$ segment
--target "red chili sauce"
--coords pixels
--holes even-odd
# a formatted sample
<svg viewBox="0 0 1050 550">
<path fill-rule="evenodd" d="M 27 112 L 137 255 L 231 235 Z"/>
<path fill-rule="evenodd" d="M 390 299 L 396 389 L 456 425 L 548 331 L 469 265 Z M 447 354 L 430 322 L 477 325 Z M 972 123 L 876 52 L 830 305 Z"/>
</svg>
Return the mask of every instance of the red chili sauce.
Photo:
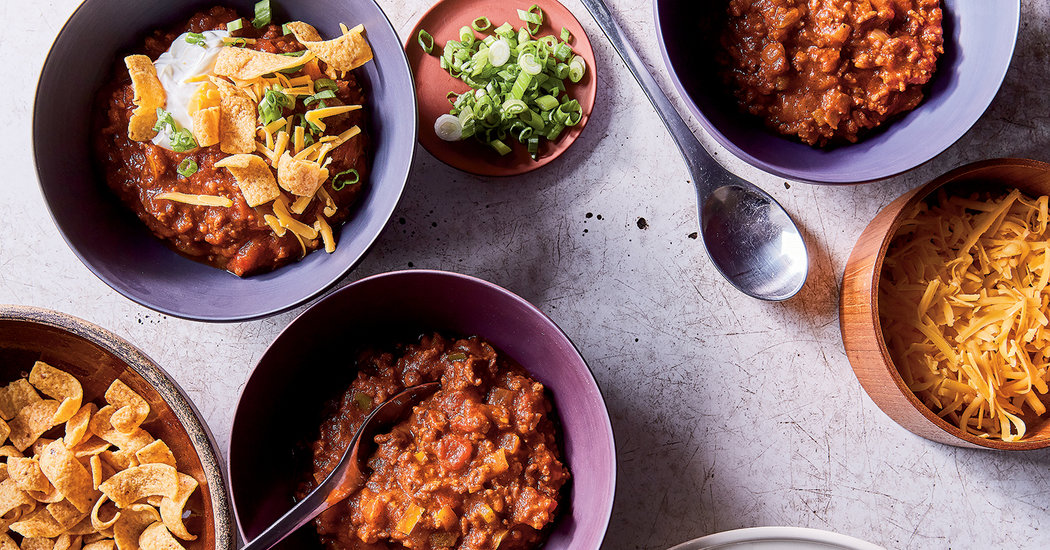
<svg viewBox="0 0 1050 550">
<path fill-rule="evenodd" d="M 440 549 L 527 549 L 541 546 L 556 515 L 561 490 L 570 474 L 560 459 L 551 403 L 546 398 L 543 385 L 532 379 L 524 369 L 498 354 L 492 346 L 476 337 L 452 341 L 434 333 L 392 352 L 369 350 L 361 354 L 357 362 L 359 373 L 322 425 L 319 439 L 313 443 L 313 478 L 300 487 L 300 498 L 314 488 L 335 466 L 358 427 L 373 408 L 408 386 L 440 380 L 441 390 L 415 407 L 410 416 L 389 433 L 375 437 L 378 449 L 368 462 L 372 472 L 362 488 L 315 520 L 316 529 L 326 548 L 335 550 Z"/>
<path fill-rule="evenodd" d="M 933 76 L 939 54 L 943 52 L 942 13 L 939 0 L 732 0 L 728 2 L 728 24 L 721 35 L 723 78 L 729 83 L 741 109 L 763 118 L 767 126 L 780 133 L 793 136 L 808 144 L 821 146 L 836 142 L 856 142 L 862 133 L 918 106 L 924 97 L 923 87 Z"/>
<path fill-rule="evenodd" d="M 116 65 L 114 79 L 100 91 L 97 109 L 100 119 L 95 141 L 95 150 L 108 184 L 150 229 L 152 233 L 182 254 L 241 276 L 270 271 L 304 256 L 323 245 L 318 238 L 301 244 L 290 230 L 279 238 L 263 220 L 264 214 L 271 213 L 268 205 L 249 208 L 229 170 L 214 167 L 215 163 L 229 155 L 221 151 L 218 144 L 178 154 L 149 142 L 138 142 L 128 139 L 128 122 L 135 108 L 133 86 L 126 67 L 121 62 Z M 337 206 L 337 212 L 326 220 L 335 229 L 349 217 L 351 206 L 361 193 L 367 176 L 367 138 L 363 133 L 330 152 L 330 175 L 356 168 L 363 182 L 333 189 L 333 177 L 323 184 Z M 215 7 L 196 14 L 182 27 L 152 33 L 136 51 L 156 60 L 181 33 L 226 29 L 226 23 L 241 17 L 233 10 L 225 7 Z M 246 23 L 234 36 L 257 40 L 243 47 L 274 53 L 297 52 L 306 49 L 291 35 L 282 35 L 281 25 L 272 24 L 257 30 Z M 328 100 L 328 106 L 365 104 L 364 95 L 353 73 L 337 80 L 336 100 Z M 233 201 L 233 207 L 200 206 L 153 198 L 164 192 L 225 196 Z M 365 128 L 364 109 L 325 118 L 328 135 L 335 135 L 356 125 Z M 324 202 L 315 198 L 298 219 L 312 221 L 324 208 Z M 189 177 L 180 176 L 175 169 L 186 158 L 193 159 L 200 169 Z M 293 113 L 302 114 L 307 110 L 299 100 Z M 316 79 L 324 76 L 319 73 L 311 75 Z"/>
</svg>

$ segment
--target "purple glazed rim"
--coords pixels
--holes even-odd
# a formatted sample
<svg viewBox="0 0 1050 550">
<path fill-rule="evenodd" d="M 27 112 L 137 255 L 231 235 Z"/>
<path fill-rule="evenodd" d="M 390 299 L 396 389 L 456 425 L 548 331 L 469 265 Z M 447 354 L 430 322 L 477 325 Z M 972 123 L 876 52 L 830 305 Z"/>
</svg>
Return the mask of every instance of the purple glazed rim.
<svg viewBox="0 0 1050 550">
<path fill-rule="evenodd" d="M 481 292 L 492 292 L 511 301 L 544 326 L 543 338 L 557 340 L 559 347 L 570 352 L 581 363 L 590 390 L 596 395 L 601 405 L 601 424 L 597 427 L 598 435 L 609 444 L 606 451 L 611 459 L 606 472 L 601 477 L 607 487 L 597 489 L 600 502 L 604 496 L 608 504 L 598 521 L 600 529 L 591 529 L 586 535 L 588 540 L 581 542 L 573 540 L 572 549 L 599 549 L 605 537 L 611 517 L 614 502 L 616 482 L 616 454 L 614 434 L 603 394 L 591 369 L 575 344 L 555 322 L 527 300 L 500 286 L 476 277 L 447 271 L 422 269 L 414 269 L 381 273 L 358 280 L 319 300 L 305 310 L 283 329 L 262 354 L 249 376 L 238 397 L 225 456 L 227 473 L 233 468 L 234 448 L 234 437 L 245 396 L 252 390 L 251 383 L 257 369 L 284 336 L 292 330 L 294 325 L 331 300 L 338 300 L 341 295 L 356 291 L 361 287 L 393 279 L 416 278 L 444 279 L 478 287 Z M 238 535 L 246 541 L 245 524 L 241 517 L 237 502 L 236 492 L 232 486 L 234 476 L 228 476 L 231 507 Z M 551 536 L 560 533 L 569 522 L 563 521 L 566 515 L 572 514 L 573 507 L 561 512 Z M 577 492 L 575 474 L 571 491 Z M 566 422 L 562 420 L 563 438 Z M 569 528 L 576 532 L 576 524 Z M 568 501 L 572 505 L 572 494 Z"/>
<path fill-rule="evenodd" d="M 69 207 L 62 205 L 57 191 L 48 189 L 55 186 L 45 182 L 45 174 L 52 175 L 61 170 L 81 170 L 81 166 L 65 161 L 60 165 L 42 153 L 50 142 L 41 135 L 44 87 L 53 78 L 55 59 L 67 53 L 58 51 L 69 28 L 93 19 L 97 5 L 105 5 L 106 0 L 84 0 L 66 20 L 52 42 L 37 79 L 32 115 L 32 148 L 39 189 L 52 221 L 68 247 L 86 268 L 109 287 L 135 303 L 165 315 L 201 322 L 241 322 L 266 318 L 301 306 L 330 290 L 346 277 L 369 253 L 387 225 L 404 192 L 416 153 L 418 126 L 415 83 L 397 33 L 385 12 L 375 0 L 345 0 L 365 6 L 362 11 L 381 24 L 378 29 L 373 27 L 372 35 L 391 40 L 397 47 L 385 48 L 372 65 L 386 67 L 367 70 L 376 73 L 365 78 L 364 88 L 370 93 L 384 75 L 397 75 L 408 82 L 403 105 L 382 107 L 383 112 L 407 112 L 410 116 L 377 123 L 393 135 L 382 147 L 372 144 L 372 185 L 365 197 L 352 206 L 357 212 L 335 230 L 339 243 L 348 242 L 347 247 L 325 257 L 335 268 L 316 269 L 316 264 L 304 265 L 323 256 L 317 252 L 277 270 L 243 278 L 186 258 L 171 250 L 150 234 L 171 258 L 162 260 L 165 265 L 188 262 L 204 266 L 210 273 L 202 278 L 195 273 L 193 281 L 161 289 L 148 286 L 167 282 L 148 281 L 144 284 L 140 274 L 125 276 L 129 268 L 110 266 L 95 250 L 99 245 L 86 246 L 76 234 L 81 221 L 69 221 Z M 214 306 L 202 312 L 199 305 L 184 306 L 183 299 L 203 289 L 219 291 L 214 298 L 229 299 L 223 291 L 239 286 L 244 290 L 236 293 L 242 304 L 233 313 Z M 186 10 L 218 4 L 231 5 L 242 0 L 191 0 L 182 7 Z M 297 275 L 301 283 L 289 282 L 292 277 L 279 278 L 297 268 L 307 268 Z M 378 178 L 382 148 L 382 179 Z M 143 232 L 150 233 L 136 218 Z M 356 232 L 348 236 L 352 223 Z M 288 296 L 274 299 L 266 296 Z M 100 189 L 107 185 L 97 182 Z"/>
<path fill-rule="evenodd" d="M 1010 9 L 1011 39 L 1009 51 L 1005 52 L 1006 62 L 997 64 L 998 70 L 983 80 L 995 84 L 983 87 L 984 93 L 969 103 L 980 107 L 966 114 L 972 119 L 961 125 L 956 124 L 947 131 L 931 134 L 929 141 L 935 143 L 922 153 L 902 162 L 897 158 L 881 163 L 878 167 L 853 171 L 850 166 L 840 167 L 836 170 L 821 170 L 820 166 L 807 168 L 785 168 L 752 155 L 731 140 L 706 116 L 688 91 L 672 62 L 666 38 L 670 24 L 661 15 L 661 6 L 670 11 L 669 0 L 653 0 L 654 21 L 662 59 L 676 90 L 689 110 L 708 134 L 733 155 L 753 166 L 776 176 L 800 182 L 814 184 L 852 184 L 867 183 L 902 174 L 928 162 L 960 140 L 988 109 L 1002 85 L 1013 57 L 1020 21 L 1020 0 L 1010 3 L 1006 7 L 996 4 L 996 8 Z M 953 36 L 945 35 L 945 43 L 957 42 L 960 25 L 945 15 L 945 29 L 956 27 Z M 919 112 L 931 100 L 928 93 L 922 104 L 910 113 Z M 771 137 L 778 137 L 787 146 L 798 144 L 786 138 L 781 138 L 765 131 Z M 861 146 L 868 140 L 862 140 L 856 144 L 841 146 L 847 148 Z M 901 120 L 894 120 L 891 124 L 903 125 Z M 938 78 L 943 75 L 937 74 L 931 84 L 935 84 Z M 954 0 L 943 0 L 946 4 Z M 890 131 L 879 131 L 885 135 Z"/>
</svg>

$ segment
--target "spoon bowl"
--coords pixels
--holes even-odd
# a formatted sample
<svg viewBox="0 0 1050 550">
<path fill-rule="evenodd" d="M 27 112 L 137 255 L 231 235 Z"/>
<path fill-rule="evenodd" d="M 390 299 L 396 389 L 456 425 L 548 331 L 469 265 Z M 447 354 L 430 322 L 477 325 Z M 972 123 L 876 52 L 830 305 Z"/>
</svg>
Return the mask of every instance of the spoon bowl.
<svg viewBox="0 0 1050 550">
<path fill-rule="evenodd" d="M 714 189 L 698 207 L 704 244 L 714 264 L 725 278 L 747 295 L 777 302 L 789 298 L 801 289 L 807 277 L 807 262 L 798 260 L 807 258 L 805 244 L 790 218 L 780 206 L 742 186 L 730 184 Z"/>
<path fill-rule="evenodd" d="M 584 4 L 607 36 L 652 103 L 686 161 L 697 192 L 699 221 L 705 247 L 715 267 L 737 289 L 752 297 L 769 301 L 782 301 L 794 296 L 803 286 L 808 273 L 808 254 L 801 233 L 782 206 L 765 191 L 729 172 L 714 160 L 697 140 L 639 57 L 603 0 L 582 0 Z"/>
<path fill-rule="evenodd" d="M 374 439 L 377 434 L 387 431 L 396 423 L 405 417 L 406 412 L 439 389 L 441 383 L 433 382 L 407 388 L 379 406 L 369 414 L 354 435 L 336 466 L 324 481 L 274 523 L 241 549 L 244 550 L 267 550 L 327 509 L 344 500 L 361 487 L 364 481 L 364 462 L 374 449 Z"/>
</svg>

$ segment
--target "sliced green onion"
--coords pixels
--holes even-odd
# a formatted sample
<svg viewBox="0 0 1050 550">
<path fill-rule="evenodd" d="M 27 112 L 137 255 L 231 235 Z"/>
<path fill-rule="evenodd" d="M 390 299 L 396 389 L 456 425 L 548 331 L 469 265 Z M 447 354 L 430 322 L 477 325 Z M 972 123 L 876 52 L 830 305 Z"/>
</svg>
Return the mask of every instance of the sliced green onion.
<svg viewBox="0 0 1050 550">
<path fill-rule="evenodd" d="M 282 35 L 285 36 L 293 33 L 286 23 L 286 24 L 282 24 Z"/>
<path fill-rule="evenodd" d="M 576 69 L 581 79 L 587 68 L 583 60 L 573 61 L 573 49 L 566 43 L 573 36 L 564 28 L 561 41 L 554 35 L 535 37 L 544 21 L 544 14 L 536 4 L 525 10 L 518 10 L 519 19 L 525 23 L 519 29 L 507 22 L 495 28 L 487 18 L 478 18 L 460 29 L 455 39 L 447 41 L 438 57 L 438 65 L 453 77 L 461 80 L 473 90 L 461 94 L 451 92 L 446 96 L 451 105 L 448 113 L 435 120 L 435 133 L 443 139 L 454 141 L 473 137 L 502 155 L 510 153 L 512 143 L 517 142 L 528 148 L 530 155 L 537 158 L 542 139 L 557 139 L 566 128 L 582 121 L 582 107 L 566 93 L 566 81 Z M 426 49 L 426 42 L 420 33 L 420 46 Z"/>
<path fill-rule="evenodd" d="M 513 26 L 509 22 L 505 22 L 497 28 L 492 32 L 497 35 L 507 38 L 512 37 L 515 33 Z"/>
<path fill-rule="evenodd" d="M 569 80 L 574 83 L 580 82 L 586 70 L 586 64 L 582 57 L 574 56 L 569 63 Z"/>
<path fill-rule="evenodd" d="M 518 64 L 522 69 L 526 73 L 533 76 L 540 74 L 543 70 L 543 66 L 538 62 L 533 54 L 527 53 L 520 56 L 518 60 Z"/>
<path fill-rule="evenodd" d="M 203 47 L 206 47 L 206 41 L 205 36 L 201 33 L 197 33 L 191 32 L 186 34 L 185 40 L 187 43 Z"/>
<path fill-rule="evenodd" d="M 572 54 L 572 49 L 566 43 L 560 43 L 555 45 L 553 49 L 554 56 L 560 61 L 566 61 Z"/>
<path fill-rule="evenodd" d="M 565 126 L 561 124 L 555 124 L 548 130 L 545 136 L 549 141 L 553 141 L 557 140 L 560 135 L 565 128 Z"/>
<path fill-rule="evenodd" d="M 360 179 L 360 173 L 355 169 L 350 169 L 336 174 L 332 180 L 332 188 L 336 191 L 341 191 L 345 186 L 352 185 L 359 183 Z"/>
<path fill-rule="evenodd" d="M 524 112 L 528 107 L 526 103 L 519 99 L 509 98 L 502 104 L 502 109 L 505 114 L 509 116 L 516 116 Z"/>
<path fill-rule="evenodd" d="M 174 120 L 171 113 L 161 108 L 157 108 L 157 116 L 158 120 L 153 129 L 158 132 L 167 132 L 171 145 L 172 150 L 176 152 L 185 152 L 197 148 L 198 145 L 191 132 L 187 129 L 178 127 L 178 124 Z"/>
<path fill-rule="evenodd" d="M 335 92 L 338 88 L 338 84 L 334 80 L 326 78 L 322 78 L 314 81 L 314 90 L 319 91 L 329 90 Z"/>
<path fill-rule="evenodd" d="M 261 121 L 264 126 L 283 117 L 283 112 L 285 108 L 294 109 L 295 103 L 295 97 L 284 94 L 279 87 L 274 86 L 266 89 L 263 99 L 259 104 L 258 110 Z"/>
<path fill-rule="evenodd" d="M 326 99 L 332 99 L 336 97 L 335 93 L 331 90 L 322 90 L 310 96 L 306 97 L 303 101 L 304 105 L 309 106 L 313 103 Z"/>
<path fill-rule="evenodd" d="M 509 43 L 504 39 L 500 39 L 493 42 L 489 47 L 489 51 L 488 58 L 493 67 L 503 67 L 509 60 L 511 53 L 511 49 Z"/>
<path fill-rule="evenodd" d="M 439 138 L 445 141 L 461 141 L 463 132 L 463 126 L 458 117 L 450 114 L 443 114 L 435 120 L 434 127 L 435 132 Z"/>
<path fill-rule="evenodd" d="M 498 139 L 494 139 L 489 142 L 489 145 L 498 153 L 502 156 L 504 156 L 512 151 L 505 143 Z"/>
<path fill-rule="evenodd" d="M 236 37 L 231 39 L 227 46 L 236 47 L 243 47 L 247 45 L 247 39 L 240 37 Z"/>
<path fill-rule="evenodd" d="M 462 26 L 459 32 L 459 38 L 464 47 L 468 47 L 472 46 L 476 38 L 470 26 Z"/>
<path fill-rule="evenodd" d="M 572 38 L 572 35 L 568 29 L 564 27 L 562 27 L 560 35 L 561 40 L 566 43 L 570 42 Z"/>
<path fill-rule="evenodd" d="M 184 177 L 189 177 L 198 171 L 198 166 L 194 159 L 190 158 L 186 158 L 179 164 L 176 171 L 180 175 Z"/>
<path fill-rule="evenodd" d="M 424 29 L 420 29 L 420 30 L 417 36 L 417 41 L 418 43 L 425 53 L 430 54 L 432 53 L 434 45 L 434 39 L 432 35 Z"/>
<path fill-rule="evenodd" d="M 536 98 L 535 103 L 539 108 L 545 111 L 555 109 L 559 107 L 559 102 L 554 96 L 550 95 L 545 95 Z"/>
<path fill-rule="evenodd" d="M 228 32 L 232 32 L 240 30 L 243 28 L 243 19 L 238 19 L 231 21 L 226 24 L 226 29 Z"/>
<path fill-rule="evenodd" d="M 271 8 L 269 0 L 261 0 L 255 4 L 254 10 L 255 16 L 251 24 L 256 28 L 261 28 L 269 24 L 270 24 L 272 15 Z"/>
<path fill-rule="evenodd" d="M 527 24 L 525 27 L 527 29 L 529 34 L 534 36 L 538 33 L 543 21 L 543 12 L 535 3 L 526 10 L 517 10 L 518 17 Z"/>
</svg>

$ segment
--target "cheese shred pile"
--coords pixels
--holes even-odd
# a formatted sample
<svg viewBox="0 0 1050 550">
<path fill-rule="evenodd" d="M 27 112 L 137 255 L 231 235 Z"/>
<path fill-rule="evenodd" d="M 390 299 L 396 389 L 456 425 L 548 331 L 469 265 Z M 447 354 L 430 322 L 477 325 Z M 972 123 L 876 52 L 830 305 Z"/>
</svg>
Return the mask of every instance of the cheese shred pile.
<svg viewBox="0 0 1050 550">
<path fill-rule="evenodd" d="M 895 235 L 886 257 L 879 287 L 879 312 L 887 345 L 901 376 L 917 397 L 937 414 L 975 436 L 1018 441 L 1026 434 L 1026 419 L 1030 422 L 1046 413 L 1050 358 L 1050 335 L 1048 315 L 1050 300 L 1050 242 L 1047 195 L 1032 199 L 1015 190 L 1003 196 L 947 196 L 942 189 L 934 201 L 923 202 Z"/>
</svg>

